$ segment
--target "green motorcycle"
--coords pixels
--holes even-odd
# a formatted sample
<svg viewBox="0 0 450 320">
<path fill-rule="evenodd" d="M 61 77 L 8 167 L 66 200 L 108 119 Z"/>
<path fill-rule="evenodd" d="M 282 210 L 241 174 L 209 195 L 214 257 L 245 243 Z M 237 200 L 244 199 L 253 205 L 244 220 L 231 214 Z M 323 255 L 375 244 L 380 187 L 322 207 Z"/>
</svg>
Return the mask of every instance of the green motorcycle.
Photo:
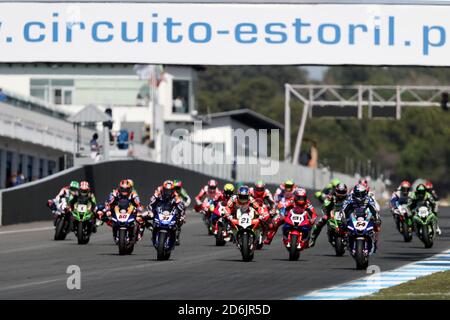
<svg viewBox="0 0 450 320">
<path fill-rule="evenodd" d="M 89 242 L 93 227 L 93 219 L 94 215 L 92 205 L 93 204 L 89 203 L 77 202 L 72 210 L 73 230 L 76 236 L 77 236 L 78 244 L 86 244 Z"/>
<path fill-rule="evenodd" d="M 414 228 L 415 232 L 419 238 L 424 244 L 426 248 L 431 248 L 433 245 L 434 238 L 436 234 L 437 218 L 435 214 L 431 211 L 429 207 L 425 206 L 420 206 L 415 211 L 414 218 L 413 216 Z"/>
<path fill-rule="evenodd" d="M 345 249 L 347 245 L 347 233 L 344 228 L 342 228 L 343 221 L 345 217 L 344 213 L 340 212 L 331 211 L 329 219 L 327 221 L 327 228 L 328 240 L 329 242 L 335 250 L 336 256 L 343 256 L 345 252 Z"/>
</svg>

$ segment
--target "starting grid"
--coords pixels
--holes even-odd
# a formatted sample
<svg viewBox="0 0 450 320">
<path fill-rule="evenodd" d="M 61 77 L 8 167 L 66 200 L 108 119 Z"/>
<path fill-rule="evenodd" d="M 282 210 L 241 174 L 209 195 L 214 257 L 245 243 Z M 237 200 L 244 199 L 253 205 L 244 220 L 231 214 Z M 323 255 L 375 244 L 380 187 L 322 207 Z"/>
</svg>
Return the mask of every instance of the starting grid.
<svg viewBox="0 0 450 320">
<path fill-rule="evenodd" d="M 390 271 L 376 273 L 353 281 L 335 286 L 310 292 L 304 295 L 299 296 L 292 298 L 295 300 L 344 300 L 357 298 L 370 295 L 376 293 L 382 289 L 394 286 L 442 271 L 450 270 L 450 249 L 424 260 L 415 262 Z"/>
</svg>

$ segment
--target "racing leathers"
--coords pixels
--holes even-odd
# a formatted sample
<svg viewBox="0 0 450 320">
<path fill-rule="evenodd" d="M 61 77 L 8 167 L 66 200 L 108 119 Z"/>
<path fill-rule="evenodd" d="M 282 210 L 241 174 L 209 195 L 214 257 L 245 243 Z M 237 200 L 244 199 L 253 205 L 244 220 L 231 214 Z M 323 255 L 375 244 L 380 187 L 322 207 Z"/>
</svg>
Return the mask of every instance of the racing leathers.
<svg viewBox="0 0 450 320">
<path fill-rule="evenodd" d="M 393 215 L 396 225 L 398 230 L 400 227 L 399 222 L 400 224 L 399 216 L 400 212 L 399 211 L 400 206 L 409 204 L 408 203 L 408 195 L 405 196 L 401 191 L 402 190 L 396 190 L 392 195 L 391 197 L 390 204 L 391 211 Z"/>
<path fill-rule="evenodd" d="M 253 197 L 249 196 L 248 200 L 244 203 L 240 202 L 237 195 L 233 195 L 228 201 L 227 206 L 227 211 L 226 218 L 230 220 L 236 218 L 237 211 L 241 209 L 241 212 L 249 212 L 247 211 L 251 209 L 250 208 L 254 209 L 255 213 L 255 218 L 259 218 L 262 209 L 261 208 L 258 203 Z"/>
<path fill-rule="evenodd" d="M 152 197 L 151 197 L 149 205 L 147 207 L 148 211 L 143 214 L 144 219 L 148 221 L 153 220 L 156 210 L 160 204 L 169 204 L 173 208 L 175 208 L 175 212 L 177 221 L 178 228 L 184 221 L 184 217 L 185 205 L 183 201 L 179 195 L 175 191 L 171 196 L 166 199 L 163 195 L 163 187 L 159 186 L 155 191 Z"/>
<path fill-rule="evenodd" d="M 62 203 L 68 200 L 70 196 L 70 186 L 68 185 L 69 186 L 64 186 L 58 193 L 54 199 L 48 200 L 48 207 L 51 209 L 53 214 L 56 215 L 60 213 Z"/>
<path fill-rule="evenodd" d="M 269 212 L 269 213 L 274 214 L 275 206 L 275 201 L 270 190 L 266 188 L 263 192 L 256 192 L 254 188 L 250 188 L 250 196 L 251 196 L 257 201 L 260 206 L 266 206 Z"/>
<path fill-rule="evenodd" d="M 272 222 L 269 227 L 269 231 L 266 240 L 263 242 L 266 244 L 270 244 L 272 241 L 279 227 L 284 224 L 285 212 L 287 212 L 295 207 L 297 208 L 294 210 L 305 210 L 308 212 L 310 219 L 316 219 L 317 215 L 315 209 L 310 201 L 311 200 L 306 200 L 304 205 L 296 205 L 292 198 L 285 200 L 284 207 L 284 214 L 277 214 L 275 218 L 272 219 Z"/>
<path fill-rule="evenodd" d="M 132 191 L 126 196 L 120 193 L 118 189 L 114 189 L 110 194 L 107 201 L 106 201 L 103 209 L 98 211 L 97 214 L 99 219 L 104 221 L 106 220 L 110 220 L 112 213 L 116 206 L 118 206 L 120 199 L 125 200 L 124 199 L 128 200 L 131 205 L 136 209 L 136 221 L 139 225 L 138 241 L 142 238 L 144 230 L 144 226 L 142 216 L 143 207 L 140 201 L 140 199 L 136 191 Z"/>
<path fill-rule="evenodd" d="M 96 218 L 97 202 L 95 197 L 93 193 L 89 192 L 87 196 L 84 195 L 84 196 L 80 194 L 70 195 L 67 202 L 67 206 L 70 211 L 72 211 L 75 209 L 75 205 L 80 202 L 89 206 L 90 208 L 93 214 L 92 213 L 93 232 L 96 232 Z"/>
<path fill-rule="evenodd" d="M 368 193 L 362 200 L 356 200 L 352 193 L 344 202 L 341 210 L 345 215 L 346 220 L 343 223 L 343 227 L 346 228 L 348 219 L 349 219 L 351 214 L 356 211 L 364 211 L 368 209 L 372 215 L 371 218 L 374 222 L 374 235 L 373 239 L 374 247 L 374 254 L 377 249 L 378 239 L 378 235 L 381 229 L 381 220 L 379 212 L 376 208 L 376 204 L 371 196 Z"/>
<path fill-rule="evenodd" d="M 414 213 L 415 210 L 421 206 L 425 206 L 429 207 L 431 211 L 435 214 L 436 218 L 437 219 L 438 219 L 437 208 L 437 203 L 434 198 L 432 194 L 428 192 L 425 192 L 424 196 L 422 198 L 416 194 L 418 193 L 413 191 L 409 193 L 408 200 L 408 208 Z M 436 222 L 436 231 L 439 236 L 441 232 L 438 222 Z"/>
<path fill-rule="evenodd" d="M 341 210 L 346 199 L 340 199 L 334 194 L 329 194 L 325 199 L 322 206 L 322 211 L 323 215 L 313 227 L 312 233 L 310 241 L 310 246 L 313 247 L 323 227 L 327 222 L 332 212 L 337 212 Z"/>
</svg>

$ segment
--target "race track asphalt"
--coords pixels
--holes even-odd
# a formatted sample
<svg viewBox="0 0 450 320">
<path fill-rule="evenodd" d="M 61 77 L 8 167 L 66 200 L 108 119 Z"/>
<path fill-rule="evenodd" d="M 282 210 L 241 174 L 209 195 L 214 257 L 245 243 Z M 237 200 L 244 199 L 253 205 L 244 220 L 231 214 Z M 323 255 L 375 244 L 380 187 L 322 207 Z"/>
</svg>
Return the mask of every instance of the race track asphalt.
<svg viewBox="0 0 450 320">
<path fill-rule="evenodd" d="M 151 245 L 148 231 L 131 256 L 118 256 L 118 247 L 113 244 L 110 228 L 105 226 L 100 227 L 99 232 L 93 235 L 88 246 L 77 245 L 73 233 L 64 241 L 54 241 L 50 222 L 43 222 L 10 226 L 0 228 L 0 299 L 233 299 L 289 299 L 310 291 L 343 283 L 366 275 L 366 271 L 355 270 L 355 262 L 347 253 L 342 257 L 336 257 L 333 250 L 326 240 L 326 232 L 322 233 L 316 246 L 303 252 L 299 261 L 288 261 L 288 254 L 278 234 L 271 245 L 256 252 L 254 262 L 241 262 L 240 252 L 230 242 L 224 247 L 216 247 L 214 237 L 206 235 L 206 229 L 197 213 L 189 212 L 187 224 L 183 228 L 181 246 L 177 247 L 169 261 L 156 261 L 156 250 Z M 381 234 L 379 251 L 371 257 L 370 264 L 379 266 L 382 271 L 390 270 L 405 264 L 426 258 L 450 248 L 450 208 L 441 208 L 440 223 L 443 234 L 435 240 L 435 245 L 427 250 L 416 237 L 411 243 L 404 243 L 400 234 L 396 231 L 390 213 L 383 209 L 383 229 Z M 78 265 L 81 270 L 81 290 L 68 290 L 66 284 L 68 276 L 66 272 L 68 265 Z"/>
</svg>

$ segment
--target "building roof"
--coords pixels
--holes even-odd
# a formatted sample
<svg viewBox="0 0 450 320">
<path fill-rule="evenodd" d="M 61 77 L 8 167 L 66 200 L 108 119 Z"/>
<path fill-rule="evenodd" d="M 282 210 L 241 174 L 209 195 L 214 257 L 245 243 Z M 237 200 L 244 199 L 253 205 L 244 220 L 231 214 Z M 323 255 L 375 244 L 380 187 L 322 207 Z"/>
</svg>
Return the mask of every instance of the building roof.
<svg viewBox="0 0 450 320">
<path fill-rule="evenodd" d="M 88 123 L 103 122 L 112 120 L 110 116 L 103 112 L 97 107 L 94 105 L 89 105 L 84 108 L 75 114 L 71 116 L 67 119 L 69 122 L 78 123 Z"/>
<path fill-rule="evenodd" d="M 241 108 L 243 109 L 239 109 L 211 114 L 202 116 L 205 120 L 210 118 L 211 120 L 219 118 L 229 117 L 235 120 L 245 124 L 250 127 L 257 129 L 277 129 L 284 130 L 284 125 L 272 119 L 250 109 L 246 108 Z"/>
</svg>

